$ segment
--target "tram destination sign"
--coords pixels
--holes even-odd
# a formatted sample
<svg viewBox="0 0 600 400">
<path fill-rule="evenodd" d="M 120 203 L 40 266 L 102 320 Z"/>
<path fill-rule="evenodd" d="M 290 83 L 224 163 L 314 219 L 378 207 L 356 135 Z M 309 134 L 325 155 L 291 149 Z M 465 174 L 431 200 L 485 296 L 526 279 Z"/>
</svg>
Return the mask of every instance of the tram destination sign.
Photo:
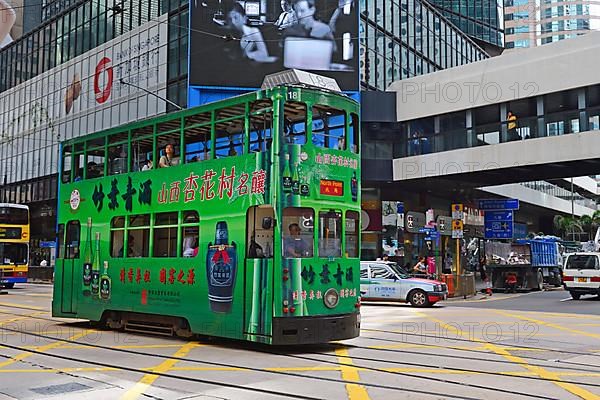
<svg viewBox="0 0 600 400">
<path fill-rule="evenodd" d="M 519 199 L 481 199 L 478 203 L 478 208 L 483 211 L 494 210 L 519 210 Z"/>
</svg>

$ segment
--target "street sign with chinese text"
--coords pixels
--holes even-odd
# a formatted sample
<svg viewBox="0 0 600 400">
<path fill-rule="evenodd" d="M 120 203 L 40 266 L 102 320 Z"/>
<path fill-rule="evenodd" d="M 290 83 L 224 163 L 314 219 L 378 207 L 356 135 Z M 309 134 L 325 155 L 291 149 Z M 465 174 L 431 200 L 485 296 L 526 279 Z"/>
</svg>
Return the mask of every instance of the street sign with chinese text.
<svg viewBox="0 0 600 400">
<path fill-rule="evenodd" d="M 513 239 L 513 210 L 508 210 L 506 211 L 485 211 L 485 220 L 484 239 Z"/>
</svg>

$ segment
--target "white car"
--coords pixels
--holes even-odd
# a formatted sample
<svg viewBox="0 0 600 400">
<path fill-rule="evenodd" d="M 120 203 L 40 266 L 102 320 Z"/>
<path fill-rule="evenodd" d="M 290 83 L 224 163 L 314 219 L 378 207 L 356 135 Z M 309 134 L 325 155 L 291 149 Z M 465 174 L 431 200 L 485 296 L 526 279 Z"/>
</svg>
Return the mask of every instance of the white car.
<svg viewBox="0 0 600 400">
<path fill-rule="evenodd" d="M 409 302 L 412 306 L 419 307 L 427 307 L 447 298 L 448 293 L 446 284 L 438 281 L 410 277 L 406 271 L 393 262 L 381 261 L 361 261 L 360 266 L 360 283 L 361 299 L 366 300 L 383 300 Z"/>
<path fill-rule="evenodd" d="M 567 255 L 564 265 L 562 278 L 565 289 L 568 290 L 574 300 L 578 300 L 582 294 L 593 294 L 600 295 L 600 253 L 589 252 L 583 253 L 573 253 Z"/>
</svg>

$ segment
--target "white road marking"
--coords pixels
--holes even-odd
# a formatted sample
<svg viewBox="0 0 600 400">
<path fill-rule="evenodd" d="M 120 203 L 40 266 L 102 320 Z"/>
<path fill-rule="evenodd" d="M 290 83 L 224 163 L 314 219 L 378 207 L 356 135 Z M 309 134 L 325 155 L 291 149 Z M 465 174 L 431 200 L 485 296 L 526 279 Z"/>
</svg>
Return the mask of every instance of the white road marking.
<svg viewBox="0 0 600 400">
<path fill-rule="evenodd" d="M 568 297 L 570 298 L 561 299 L 560 302 L 563 302 L 567 301 L 572 300 L 572 297 Z"/>
</svg>

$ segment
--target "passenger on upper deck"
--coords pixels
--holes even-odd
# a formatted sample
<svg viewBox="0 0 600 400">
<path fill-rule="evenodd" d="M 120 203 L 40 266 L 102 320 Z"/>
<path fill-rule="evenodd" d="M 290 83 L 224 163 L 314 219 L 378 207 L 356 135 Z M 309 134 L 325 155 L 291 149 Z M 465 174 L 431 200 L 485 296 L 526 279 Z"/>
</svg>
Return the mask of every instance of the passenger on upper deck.
<svg viewBox="0 0 600 400">
<path fill-rule="evenodd" d="M 160 157 L 159 163 L 159 167 L 162 168 L 174 166 L 178 165 L 179 161 L 178 157 L 174 157 L 174 149 L 172 144 L 168 144 L 165 146 L 164 155 Z"/>
</svg>

